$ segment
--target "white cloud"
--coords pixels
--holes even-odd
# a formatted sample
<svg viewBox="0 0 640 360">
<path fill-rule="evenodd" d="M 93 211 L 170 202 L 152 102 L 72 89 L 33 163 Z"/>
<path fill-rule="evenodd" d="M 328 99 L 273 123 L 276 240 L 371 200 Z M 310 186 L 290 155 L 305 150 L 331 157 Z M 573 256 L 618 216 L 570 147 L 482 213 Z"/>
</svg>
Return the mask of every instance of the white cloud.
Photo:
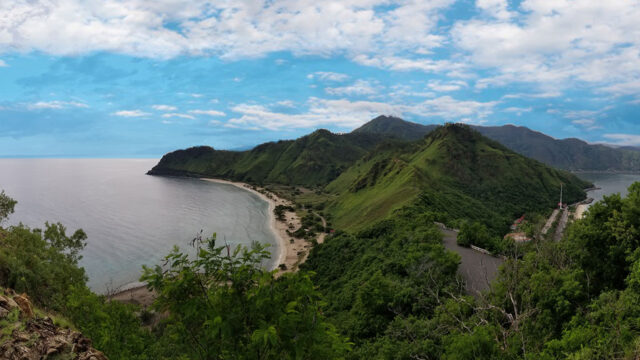
<svg viewBox="0 0 640 360">
<path fill-rule="evenodd" d="M 169 105 L 165 105 L 160 104 L 156 105 L 152 105 L 152 107 L 154 110 L 163 111 L 173 111 L 177 110 L 177 107 Z"/>
<path fill-rule="evenodd" d="M 595 122 L 595 120 L 591 119 L 580 119 L 578 120 L 573 120 L 572 123 L 578 125 L 588 126 L 592 126 Z"/>
<path fill-rule="evenodd" d="M 0 67 L 7 67 L 9 66 L 6 62 L 1 59 L 0 60 Z"/>
<path fill-rule="evenodd" d="M 293 101 L 289 100 L 284 100 L 276 102 L 277 105 L 284 107 L 293 108 L 295 107 L 295 103 Z"/>
<path fill-rule="evenodd" d="M 112 113 L 112 115 L 123 117 L 142 117 L 152 115 L 149 113 L 145 112 L 135 109 L 137 110 L 122 110 Z"/>
<path fill-rule="evenodd" d="M 161 116 L 164 118 L 178 118 L 191 119 L 195 119 L 195 117 L 191 115 L 187 114 L 179 113 L 166 113 Z"/>
<path fill-rule="evenodd" d="M 508 11 L 508 4 L 507 0 L 476 0 L 476 6 L 484 12 L 490 16 L 494 17 L 501 20 L 506 20 L 512 17 L 514 15 Z"/>
<path fill-rule="evenodd" d="M 347 86 L 339 87 L 331 87 L 325 88 L 325 92 L 332 95 L 344 96 L 345 95 L 352 96 L 373 95 L 378 93 L 382 88 L 381 86 L 372 83 L 372 82 L 364 80 L 357 80 L 352 84 Z"/>
<path fill-rule="evenodd" d="M 431 89 L 438 92 L 445 92 L 456 91 L 468 86 L 466 82 L 460 80 L 456 80 L 447 82 L 443 82 L 438 80 L 433 80 L 428 82 L 427 86 Z"/>
<path fill-rule="evenodd" d="M 88 108 L 89 106 L 84 103 L 73 101 L 42 101 L 34 103 L 28 105 L 28 109 L 62 109 L 71 107 L 80 108 Z"/>
<path fill-rule="evenodd" d="M 409 112 L 423 116 L 432 116 L 441 117 L 445 119 L 452 120 L 465 117 L 476 119 L 483 119 L 493 113 L 493 109 L 499 102 L 495 101 L 487 102 L 483 102 L 468 100 L 458 100 L 448 96 L 443 96 L 433 99 L 426 100 L 409 109 Z"/>
<path fill-rule="evenodd" d="M 362 65 L 397 71 L 421 71 L 429 73 L 438 73 L 459 71 L 460 72 L 466 68 L 465 64 L 446 60 L 434 60 L 427 58 L 419 58 L 415 59 L 392 56 L 380 57 L 372 57 L 368 55 L 361 54 L 354 57 L 353 61 Z"/>
<path fill-rule="evenodd" d="M 603 137 L 609 140 L 613 141 L 613 144 L 623 146 L 640 146 L 640 135 L 630 134 L 615 133 L 613 134 L 604 134 Z"/>
<path fill-rule="evenodd" d="M 111 0 L 93 1 L 75 0 L 53 1 L 38 0 L 34 1 L 5 1 L 0 4 L 0 52 L 23 52 L 38 51 L 58 55 L 74 55 L 105 51 L 146 57 L 167 58 L 183 55 L 219 56 L 227 59 L 262 56 L 272 52 L 289 51 L 297 55 L 326 55 L 377 52 L 380 48 L 392 51 L 410 51 L 424 54 L 446 41 L 446 36 L 437 32 L 440 11 L 453 4 L 454 0 L 408 0 L 392 4 L 387 0 L 347 0 L 336 2 L 319 2 L 312 0 L 265 0 L 247 1 L 171 0 L 150 2 L 146 0 Z"/>
<path fill-rule="evenodd" d="M 202 94 L 197 93 L 193 93 L 189 95 L 195 98 L 201 98 L 205 96 Z"/>
<path fill-rule="evenodd" d="M 547 91 L 549 92 L 535 93 L 523 93 L 507 94 L 503 96 L 502 95 L 502 99 L 517 99 L 528 98 L 539 99 L 554 98 L 559 97 L 563 95 L 563 93 L 558 91 Z"/>
<path fill-rule="evenodd" d="M 307 75 L 308 80 L 309 79 L 317 79 L 323 81 L 329 81 L 340 82 L 345 81 L 350 78 L 349 77 L 348 75 L 340 73 L 333 72 L 329 72 L 319 71 Z"/>
<path fill-rule="evenodd" d="M 517 12 L 506 14 L 506 0 L 477 0 L 477 6 L 494 15 L 485 20 L 476 18 L 455 23 L 451 33 L 454 44 L 468 55 L 468 61 L 476 67 L 494 70 L 494 75 L 480 84 L 501 86 L 515 82 L 527 82 L 536 83 L 547 89 L 552 88 L 561 90 L 576 84 L 584 84 L 616 95 L 638 93 L 640 89 L 640 23 L 640 3 L 636 1 L 618 0 L 605 1 L 595 0 L 570 1 L 526 0 L 521 3 Z"/>
<path fill-rule="evenodd" d="M 445 96 L 427 100 L 414 104 L 397 104 L 369 101 L 353 101 L 345 99 L 330 100 L 312 97 L 307 102 L 308 109 L 305 113 L 293 114 L 276 112 L 263 105 L 247 104 L 240 104 L 233 107 L 232 111 L 240 115 L 229 120 L 224 126 L 248 129 L 257 129 L 262 128 L 272 130 L 299 128 L 315 128 L 325 126 L 333 126 L 348 129 L 352 129 L 381 114 L 400 116 L 411 114 L 424 117 L 437 117 L 452 121 L 464 119 L 469 122 L 480 123 L 485 121 L 486 117 L 492 113 L 494 106 L 499 102 L 481 102 L 455 99 L 449 96 Z"/>
<path fill-rule="evenodd" d="M 526 112 L 531 112 L 533 109 L 530 107 L 525 108 L 521 107 L 508 107 L 501 110 L 504 112 L 511 113 L 515 113 L 519 116 Z"/>
<path fill-rule="evenodd" d="M 227 115 L 223 112 L 215 110 L 205 110 L 198 109 L 194 110 L 190 110 L 189 113 L 199 115 L 218 116 L 225 116 Z"/>
</svg>

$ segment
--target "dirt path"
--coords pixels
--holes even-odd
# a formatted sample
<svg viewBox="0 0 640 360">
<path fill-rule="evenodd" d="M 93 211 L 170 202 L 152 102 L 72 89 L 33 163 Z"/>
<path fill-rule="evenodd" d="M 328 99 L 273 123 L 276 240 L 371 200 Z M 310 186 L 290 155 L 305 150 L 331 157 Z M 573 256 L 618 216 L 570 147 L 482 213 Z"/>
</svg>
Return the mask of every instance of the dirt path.
<svg viewBox="0 0 640 360">
<path fill-rule="evenodd" d="M 489 289 L 491 283 L 497 276 L 499 266 L 504 262 L 501 258 L 496 257 L 478 252 L 469 248 L 459 246 L 456 242 L 458 232 L 451 230 L 442 229 L 443 236 L 443 244 L 445 248 L 460 255 L 461 261 L 458 271 L 465 281 L 465 288 L 469 294 L 476 294 L 482 291 Z"/>
<path fill-rule="evenodd" d="M 545 225 L 542 230 L 542 235 L 546 235 L 546 234 L 549 230 L 555 221 L 559 212 L 559 210 L 558 209 L 554 209 L 551 215 L 547 221 Z"/>
<path fill-rule="evenodd" d="M 327 235 L 326 232 L 323 232 L 319 234 L 317 238 L 317 242 L 320 244 L 323 243 L 326 236 Z M 327 223 L 326 219 L 322 216 L 315 212 L 312 212 L 321 219 L 324 230 L 325 229 L 327 228 Z"/>
</svg>

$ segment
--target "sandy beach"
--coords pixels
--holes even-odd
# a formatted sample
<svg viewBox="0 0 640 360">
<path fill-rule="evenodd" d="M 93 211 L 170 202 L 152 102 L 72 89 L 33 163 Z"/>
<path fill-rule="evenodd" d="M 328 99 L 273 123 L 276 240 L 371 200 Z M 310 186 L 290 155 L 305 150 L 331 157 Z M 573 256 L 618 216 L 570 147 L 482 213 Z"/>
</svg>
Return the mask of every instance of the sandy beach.
<svg viewBox="0 0 640 360">
<path fill-rule="evenodd" d="M 235 182 L 217 179 L 203 178 L 201 180 L 232 185 L 254 193 L 269 204 L 269 221 L 271 230 L 278 240 L 278 252 L 275 264 L 275 269 L 280 269 L 279 274 L 287 272 L 296 271 L 300 263 L 304 262 L 312 245 L 305 240 L 293 237 L 288 234 L 287 229 L 292 231 L 301 227 L 301 221 L 297 214 L 289 211 L 285 213 L 286 221 L 278 221 L 275 216 L 274 210 L 277 205 L 293 206 L 293 203 L 278 197 L 274 194 L 241 182 Z M 147 306 L 153 302 L 154 294 L 147 289 L 145 285 L 136 287 L 117 292 L 113 295 L 109 296 L 110 299 Z M 319 241 L 324 240 L 324 234 L 321 234 Z M 286 267 L 283 271 L 280 267 L 281 263 Z"/>
<path fill-rule="evenodd" d="M 285 214 L 286 221 L 278 221 L 275 216 L 274 210 L 277 205 L 294 206 L 291 202 L 278 197 L 274 194 L 259 188 L 255 188 L 245 183 L 228 181 L 224 180 L 203 178 L 202 180 L 232 185 L 254 193 L 269 203 L 269 212 L 270 226 L 279 243 L 279 253 L 277 257 L 278 260 L 275 266 L 277 269 L 282 263 L 287 267 L 283 272 L 295 271 L 300 262 L 306 257 L 306 254 L 309 250 L 311 245 L 303 239 L 298 239 L 288 234 L 287 230 L 293 231 L 301 226 L 301 220 L 295 212 L 287 211 Z"/>
<path fill-rule="evenodd" d="M 587 204 L 580 204 L 576 206 L 576 208 L 574 216 L 575 219 L 582 219 L 586 210 L 588 209 L 589 205 Z"/>
</svg>

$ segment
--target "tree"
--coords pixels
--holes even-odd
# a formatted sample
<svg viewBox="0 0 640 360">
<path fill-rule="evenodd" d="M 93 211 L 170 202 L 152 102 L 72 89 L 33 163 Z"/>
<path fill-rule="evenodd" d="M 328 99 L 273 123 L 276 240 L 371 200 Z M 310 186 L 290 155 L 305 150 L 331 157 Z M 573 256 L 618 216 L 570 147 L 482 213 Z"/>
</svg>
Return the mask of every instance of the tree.
<svg viewBox="0 0 640 360">
<path fill-rule="evenodd" d="M 0 193 L 0 224 L 11 214 L 14 212 L 15 206 L 18 202 L 16 201 L 5 194 L 4 190 L 3 189 Z"/>
<path fill-rule="evenodd" d="M 227 245 L 217 247 L 215 235 L 205 241 L 200 237 L 193 239 L 197 254 L 194 260 L 176 248 L 165 258 L 165 268 L 158 266 L 154 269 L 145 267 L 141 280 L 148 283 L 149 288 L 157 292 L 158 296 L 153 306 L 156 310 L 169 314 L 165 324 L 165 337 L 171 338 L 175 349 L 192 358 L 209 359 L 245 358 L 258 359 L 317 359 L 340 358 L 349 348 L 348 342 L 338 334 L 333 326 L 326 322 L 320 308 L 323 303 L 308 274 L 285 274 L 276 279 L 276 271 L 268 272 L 259 267 L 262 260 L 268 258 L 269 254 L 262 245 L 254 244 L 250 249 L 240 246 L 233 250 Z"/>
<path fill-rule="evenodd" d="M 462 224 L 460 231 L 458 235 L 457 240 L 458 245 L 468 247 L 471 245 L 475 245 L 481 247 L 491 247 L 491 239 L 486 226 L 478 222 L 466 222 Z"/>
</svg>

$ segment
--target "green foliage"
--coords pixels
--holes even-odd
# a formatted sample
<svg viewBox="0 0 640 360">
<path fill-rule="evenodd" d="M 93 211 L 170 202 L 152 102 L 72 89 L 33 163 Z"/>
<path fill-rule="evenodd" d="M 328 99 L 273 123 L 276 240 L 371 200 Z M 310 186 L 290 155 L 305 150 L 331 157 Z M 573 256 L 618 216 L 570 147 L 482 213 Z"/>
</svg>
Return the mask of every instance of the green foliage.
<svg viewBox="0 0 640 360">
<path fill-rule="evenodd" d="M 489 247 L 491 240 L 487 228 L 482 224 L 478 222 L 465 222 L 460 229 L 457 239 L 457 243 L 462 246 L 469 247 L 470 245 L 474 245 L 485 248 Z"/>
<path fill-rule="evenodd" d="M 307 261 L 301 268 L 305 271 L 314 271 L 316 283 L 328 302 L 325 314 L 340 330 L 353 339 L 357 346 L 350 358 L 410 358 L 429 349 L 427 353 L 438 353 L 429 345 L 438 340 L 436 335 L 421 327 L 434 313 L 440 299 L 437 294 L 448 292 L 458 293 L 460 289 L 456 280 L 456 271 L 459 257 L 443 249 L 441 232 L 434 226 L 432 214 L 421 214 L 407 210 L 394 218 L 380 222 L 356 234 L 338 232 L 324 243 L 314 247 Z M 404 335 L 417 338 L 413 331 L 424 334 L 430 338 L 412 341 Z M 389 357 L 380 357 L 387 353 Z"/>
<path fill-rule="evenodd" d="M 261 261 L 269 256 L 262 246 L 255 244 L 252 249 L 237 247 L 232 253 L 227 246 L 216 246 L 215 237 L 205 240 L 197 239 L 198 253 L 194 260 L 176 249 L 165 258 L 167 268 L 145 268 L 142 280 L 148 282 L 148 286 L 159 294 L 153 306 L 156 310 L 168 313 L 168 318 L 164 324 L 164 336 L 171 338 L 172 350 L 190 358 L 211 359 L 241 358 L 252 359 L 320 359 L 339 358 L 349 349 L 349 345 L 324 318 L 321 312 L 322 301 L 309 276 L 304 274 L 286 274 L 276 279 L 273 272 L 263 271 L 259 266 Z"/>
<path fill-rule="evenodd" d="M 574 138 L 559 140 L 527 128 L 509 125 L 495 127 L 473 126 L 473 128 L 485 136 L 504 145 L 510 149 L 518 153 L 557 168 L 582 171 L 640 171 L 640 152 L 624 149 L 615 149 L 607 146 L 590 144 Z M 353 132 L 393 136 L 400 139 L 417 140 L 432 132 L 437 126 L 432 125 L 423 125 L 405 121 L 399 118 L 380 116 L 357 129 Z"/>
<path fill-rule="evenodd" d="M 630 186 L 627 198 L 623 199 L 618 195 L 607 196 L 600 202 L 593 204 L 589 209 L 584 219 L 568 229 L 567 241 L 564 242 L 568 251 L 589 278 L 591 291 L 598 292 L 604 289 L 621 289 L 624 285 L 625 278 L 628 276 L 630 263 L 629 258 L 640 245 L 640 183 L 636 183 Z"/>
<path fill-rule="evenodd" d="M 325 130 L 318 130 L 313 133 L 298 139 L 266 143 L 258 146 L 251 150 L 240 152 L 215 150 L 204 146 L 175 151 L 165 155 L 149 173 L 160 175 L 201 176 L 215 177 L 260 184 L 270 183 L 312 186 L 325 185 L 335 178 L 344 170 L 386 137 L 369 134 L 352 134 L 338 135 Z"/>
<path fill-rule="evenodd" d="M 285 215 L 287 211 L 292 212 L 296 210 L 291 206 L 279 205 L 277 205 L 274 209 L 274 214 L 279 221 L 284 221 L 286 220 Z"/>
<path fill-rule="evenodd" d="M 78 325 L 83 334 L 92 339 L 94 347 L 102 350 L 113 359 L 154 359 L 152 348 L 154 341 L 152 334 L 146 329 L 141 326 L 141 321 L 137 314 L 139 307 L 125 304 L 115 301 L 107 301 L 101 296 L 96 295 L 83 286 L 73 286 L 70 292 L 65 312 L 73 323 Z"/>
<path fill-rule="evenodd" d="M 5 194 L 4 190 L 3 190 L 1 191 L 0 192 L 0 224 L 11 214 L 14 212 L 15 205 L 17 204 L 17 201 L 16 201 Z"/>
<path fill-rule="evenodd" d="M 66 229 L 63 225 L 46 223 L 44 232 L 38 229 L 32 230 L 22 225 L 0 230 L 0 286 L 11 288 L 19 292 L 26 292 L 38 303 L 46 308 L 59 311 L 63 308 L 70 285 L 85 284 L 86 276 L 83 269 L 78 267 L 79 251 L 84 248 L 86 235 L 82 230 L 78 230 L 71 236 L 66 235 Z"/>
<path fill-rule="evenodd" d="M 514 219 L 528 212 L 544 212 L 556 204 L 560 187 L 563 183 L 567 202 L 582 200 L 585 196 L 583 189 L 591 185 L 571 174 L 554 169 L 515 153 L 464 125 L 450 124 L 432 131 L 424 140 L 412 143 L 384 144 L 363 158 L 328 185 L 326 189 L 337 195 L 331 201 L 327 209 L 334 217 L 337 227 L 347 230 L 360 230 L 392 214 L 394 210 L 411 205 L 419 205 L 421 210 L 447 214 L 450 221 L 462 220 L 477 221 L 487 226 L 492 235 L 504 235 Z"/>
</svg>

